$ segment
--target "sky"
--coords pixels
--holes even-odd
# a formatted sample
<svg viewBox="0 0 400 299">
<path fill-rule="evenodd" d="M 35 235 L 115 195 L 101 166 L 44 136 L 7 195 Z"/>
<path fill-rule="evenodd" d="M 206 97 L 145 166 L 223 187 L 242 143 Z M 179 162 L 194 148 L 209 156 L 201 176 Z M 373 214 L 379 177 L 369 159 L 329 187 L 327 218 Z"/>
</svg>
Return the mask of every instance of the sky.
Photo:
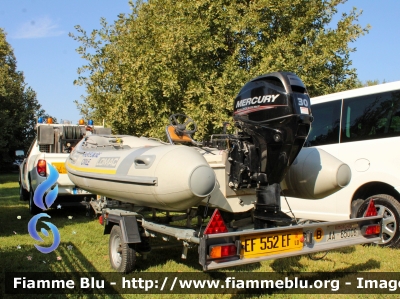
<svg viewBox="0 0 400 299">
<path fill-rule="evenodd" d="M 0 0 L 0 28 L 4 29 L 7 34 L 7 41 L 12 47 L 17 60 L 18 70 L 23 72 L 25 77 L 25 83 L 37 92 L 37 98 L 43 109 L 50 115 L 56 117 L 58 121 L 67 120 L 77 123 L 81 116 L 74 101 L 83 101 L 81 97 L 85 95 L 85 88 L 72 84 L 78 78 L 77 69 L 87 63 L 76 51 L 80 44 L 67 35 L 71 32 L 77 35 L 74 26 L 79 25 L 89 33 L 94 29 L 100 29 L 100 18 L 104 17 L 111 25 L 120 13 L 128 14 L 131 12 L 128 0 L 72 0 L 68 1 L 34 0 Z M 371 28 L 369 33 L 359 38 L 349 46 L 356 48 L 356 52 L 351 53 L 350 57 L 361 81 L 374 80 L 389 82 L 400 80 L 400 54 L 400 0 L 348 0 L 346 4 L 338 5 L 339 15 L 343 12 L 348 12 L 354 7 L 364 12 L 359 18 L 359 23 L 363 26 L 369 24 Z"/>
</svg>

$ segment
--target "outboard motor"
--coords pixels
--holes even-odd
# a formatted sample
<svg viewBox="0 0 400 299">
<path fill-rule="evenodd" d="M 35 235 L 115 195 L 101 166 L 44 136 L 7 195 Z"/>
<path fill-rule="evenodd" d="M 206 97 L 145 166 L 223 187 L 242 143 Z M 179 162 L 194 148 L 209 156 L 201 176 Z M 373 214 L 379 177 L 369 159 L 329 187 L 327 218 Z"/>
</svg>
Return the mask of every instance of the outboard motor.
<svg viewBox="0 0 400 299">
<path fill-rule="evenodd" d="M 304 84 L 295 74 L 287 72 L 275 72 L 260 76 L 250 81 L 241 89 L 234 102 L 234 120 L 239 132 L 231 141 L 232 146 L 230 150 L 228 159 L 231 164 L 229 176 L 229 186 L 235 190 L 245 188 L 256 188 L 256 199 L 254 217 L 254 225 L 255 229 L 273 227 L 292 222 L 292 218 L 281 211 L 280 198 L 281 189 L 280 183 L 303 146 L 308 134 L 313 119 L 310 108 L 310 99 Z"/>
</svg>

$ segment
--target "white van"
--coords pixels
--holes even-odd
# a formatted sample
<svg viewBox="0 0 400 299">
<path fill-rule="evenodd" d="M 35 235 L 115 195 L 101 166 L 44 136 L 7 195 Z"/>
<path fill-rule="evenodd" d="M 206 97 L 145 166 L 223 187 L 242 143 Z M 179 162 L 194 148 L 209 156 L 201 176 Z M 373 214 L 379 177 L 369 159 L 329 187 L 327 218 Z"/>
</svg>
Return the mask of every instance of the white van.
<svg viewBox="0 0 400 299">
<path fill-rule="evenodd" d="M 311 99 L 314 121 L 305 146 L 321 148 L 350 166 L 352 173 L 351 181 L 348 186 L 329 196 L 319 199 L 306 199 L 287 197 L 291 209 L 297 218 L 302 218 L 325 221 L 332 221 L 353 218 L 361 215 L 366 208 L 365 199 L 374 198 L 378 211 L 384 217 L 382 246 L 397 246 L 400 240 L 400 99 L 400 81 L 394 82 L 317 97 Z M 282 200 L 282 211 L 290 212 L 285 200 Z"/>
</svg>

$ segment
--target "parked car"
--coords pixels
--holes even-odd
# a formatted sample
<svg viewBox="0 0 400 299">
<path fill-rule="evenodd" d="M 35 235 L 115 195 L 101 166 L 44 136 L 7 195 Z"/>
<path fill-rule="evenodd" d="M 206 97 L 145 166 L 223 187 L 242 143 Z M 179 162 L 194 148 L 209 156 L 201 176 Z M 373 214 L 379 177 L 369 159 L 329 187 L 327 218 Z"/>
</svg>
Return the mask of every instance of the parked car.
<svg viewBox="0 0 400 299">
<path fill-rule="evenodd" d="M 380 214 L 385 218 L 382 229 L 383 238 L 379 245 L 392 247 L 400 244 L 400 156 L 399 152 L 400 144 L 400 81 L 394 82 L 337 93 L 311 99 L 314 121 L 305 146 L 320 148 L 324 150 L 350 166 L 352 175 L 349 185 L 333 194 L 322 198 L 310 199 L 288 197 L 288 203 L 296 217 L 310 219 L 328 221 L 342 220 L 361 216 L 366 208 L 367 200 L 373 198 Z M 289 211 L 288 205 L 282 200 L 282 209 Z"/>
<path fill-rule="evenodd" d="M 34 203 L 34 195 L 39 185 L 47 180 L 50 170 L 49 165 L 52 165 L 57 171 L 59 175 L 57 180 L 58 192 L 56 203 L 53 207 L 59 204 L 66 206 L 87 204 L 91 197 L 96 196 L 78 187 L 69 179 L 65 166 L 65 162 L 71 150 L 82 138 L 88 134 L 97 133 L 106 133 L 110 134 L 112 130 L 99 126 L 87 125 L 53 124 L 50 120 L 45 123 L 39 122 L 37 125 L 37 136 L 32 143 L 25 157 L 19 166 L 20 200 L 29 200 L 29 209 L 32 215 L 42 211 Z"/>
</svg>

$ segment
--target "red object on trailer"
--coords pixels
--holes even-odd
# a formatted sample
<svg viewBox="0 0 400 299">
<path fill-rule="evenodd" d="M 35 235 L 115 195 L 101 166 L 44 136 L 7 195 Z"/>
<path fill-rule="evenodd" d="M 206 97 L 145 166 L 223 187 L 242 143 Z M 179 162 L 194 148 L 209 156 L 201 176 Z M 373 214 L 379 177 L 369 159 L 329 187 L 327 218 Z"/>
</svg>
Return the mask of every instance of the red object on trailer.
<svg viewBox="0 0 400 299">
<path fill-rule="evenodd" d="M 364 212 L 364 217 L 368 217 L 377 216 L 378 214 L 378 213 L 375 206 L 373 199 L 371 199 L 369 203 L 365 213 Z"/>
<path fill-rule="evenodd" d="M 229 232 L 218 209 L 215 209 L 213 214 L 205 229 L 204 234 L 204 235 L 213 234 Z"/>
</svg>

